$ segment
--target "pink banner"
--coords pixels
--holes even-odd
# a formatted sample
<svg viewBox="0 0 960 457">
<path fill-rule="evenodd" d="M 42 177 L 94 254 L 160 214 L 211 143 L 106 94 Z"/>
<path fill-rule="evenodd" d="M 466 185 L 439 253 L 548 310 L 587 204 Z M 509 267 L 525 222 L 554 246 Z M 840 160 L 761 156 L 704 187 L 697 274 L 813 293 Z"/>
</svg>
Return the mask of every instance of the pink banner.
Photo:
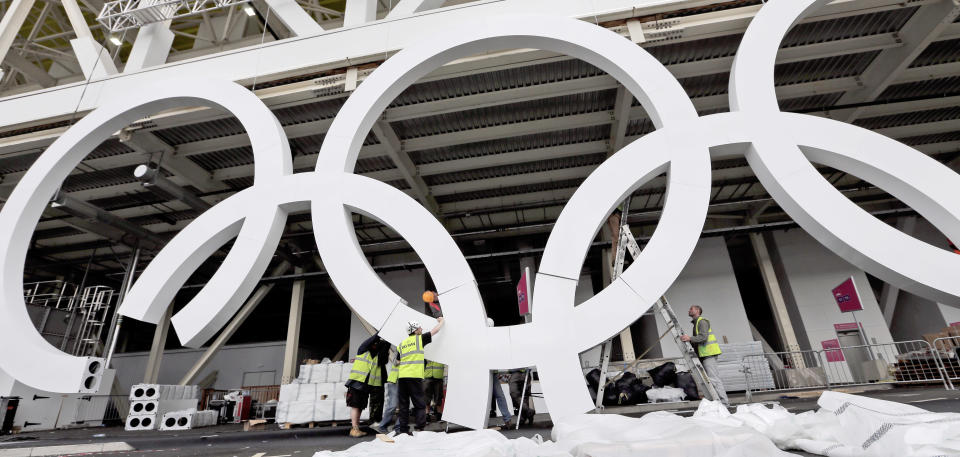
<svg viewBox="0 0 960 457">
<path fill-rule="evenodd" d="M 841 312 L 849 312 L 861 310 L 863 309 L 856 286 L 852 278 L 852 276 L 832 290 L 833 296 Z"/>
<path fill-rule="evenodd" d="M 845 360 L 844 356 L 841 350 L 839 350 L 840 346 L 838 339 L 833 339 L 831 340 L 826 340 L 821 342 L 827 362 L 840 362 Z"/>
<path fill-rule="evenodd" d="M 517 286 L 517 295 L 519 312 L 521 316 L 529 313 L 529 303 L 528 298 L 529 296 L 527 288 L 527 280 L 526 273 L 523 273 Z"/>
</svg>

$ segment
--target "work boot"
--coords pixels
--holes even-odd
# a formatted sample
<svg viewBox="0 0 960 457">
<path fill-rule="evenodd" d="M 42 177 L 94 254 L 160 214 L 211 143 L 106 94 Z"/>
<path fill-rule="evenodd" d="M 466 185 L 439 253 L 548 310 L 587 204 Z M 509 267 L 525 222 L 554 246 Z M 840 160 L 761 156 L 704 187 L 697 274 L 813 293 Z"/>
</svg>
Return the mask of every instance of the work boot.
<svg viewBox="0 0 960 457">
<path fill-rule="evenodd" d="M 353 427 L 348 435 L 355 438 L 359 438 L 362 437 L 366 435 L 366 433 L 362 431 L 358 428 L 357 427 Z"/>
</svg>

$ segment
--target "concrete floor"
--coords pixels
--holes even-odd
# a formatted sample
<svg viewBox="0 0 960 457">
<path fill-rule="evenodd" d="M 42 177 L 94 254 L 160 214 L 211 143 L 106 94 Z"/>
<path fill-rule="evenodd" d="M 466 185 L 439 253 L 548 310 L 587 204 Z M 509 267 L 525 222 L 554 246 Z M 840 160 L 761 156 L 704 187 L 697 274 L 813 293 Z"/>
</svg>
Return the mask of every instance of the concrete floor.
<svg viewBox="0 0 960 457">
<path fill-rule="evenodd" d="M 62 445 L 124 442 L 133 447 L 134 451 L 109 453 L 120 456 L 190 456 L 197 455 L 235 457 L 310 456 L 318 450 L 343 450 L 361 441 L 347 436 L 348 427 L 303 428 L 288 430 L 279 430 L 269 423 L 264 431 L 243 432 L 239 425 L 227 425 L 180 432 L 126 432 L 120 427 L 108 427 L 26 433 L 14 436 L 0 437 L 0 457 L 4 457 L 31 448 Z M 865 392 L 861 394 L 877 398 L 911 404 L 934 412 L 960 412 L 960 391 L 947 391 L 942 388 L 924 387 L 902 387 L 886 390 Z M 535 426 L 502 432 L 507 438 L 530 437 L 539 434 L 548 440 L 552 426 L 547 415 L 540 415 Z M 816 409 L 816 395 L 810 395 L 806 398 L 796 398 L 806 394 L 792 394 L 775 400 L 793 413 Z M 689 415 L 696 408 L 696 403 L 685 402 L 672 405 L 678 414 Z M 608 412 L 638 417 L 646 413 L 625 408 L 608 408 Z M 440 424 L 431 424 L 430 429 L 439 429 Z M 373 439 L 372 435 L 362 439 Z"/>
</svg>

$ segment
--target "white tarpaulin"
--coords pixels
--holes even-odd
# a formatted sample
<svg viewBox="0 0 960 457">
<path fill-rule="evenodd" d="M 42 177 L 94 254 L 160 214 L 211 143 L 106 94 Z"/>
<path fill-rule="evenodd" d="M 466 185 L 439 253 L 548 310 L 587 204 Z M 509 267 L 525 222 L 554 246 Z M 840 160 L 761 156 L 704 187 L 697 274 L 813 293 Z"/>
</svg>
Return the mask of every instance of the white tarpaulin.
<svg viewBox="0 0 960 457">
<path fill-rule="evenodd" d="M 788 456 L 791 449 L 832 457 L 861 456 L 871 457 L 960 455 L 960 413 L 933 413 L 908 405 L 835 392 L 825 392 L 818 402 L 820 410 L 794 414 L 779 406 L 770 407 L 760 404 L 741 405 L 732 414 L 716 402 L 702 401 L 694 417 L 688 418 L 665 412 L 650 413 L 640 418 L 612 415 L 584 414 L 556 424 L 552 432 L 553 441 L 522 438 L 510 440 L 497 432 L 485 430 L 449 434 L 425 432 L 414 437 L 398 436 L 393 444 L 374 439 L 340 452 L 319 451 L 314 457 L 351 457 L 370 456 L 419 457 L 427 452 L 431 457 L 461 456 L 480 457 L 540 456 L 545 457 L 623 457 L 639 455 L 655 455 L 659 457 L 699 457 L 703 456 L 746 457 Z"/>
</svg>

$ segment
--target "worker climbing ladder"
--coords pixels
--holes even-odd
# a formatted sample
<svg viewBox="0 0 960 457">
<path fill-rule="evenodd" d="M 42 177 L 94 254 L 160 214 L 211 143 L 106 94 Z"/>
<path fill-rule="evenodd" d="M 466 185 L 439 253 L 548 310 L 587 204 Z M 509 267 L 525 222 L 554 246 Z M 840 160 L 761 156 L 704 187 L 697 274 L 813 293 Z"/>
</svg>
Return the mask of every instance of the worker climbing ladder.
<svg viewBox="0 0 960 457">
<path fill-rule="evenodd" d="M 692 347 L 681 339 L 685 333 L 679 322 L 675 313 L 664 295 L 653 304 L 654 312 L 660 315 L 668 328 L 654 344 L 658 344 L 667 334 L 671 334 L 681 354 L 697 385 L 699 392 L 704 393 L 707 399 L 714 400 L 718 398 L 717 392 L 709 380 L 704 368 Z M 627 251 L 634 260 L 639 257 L 641 250 L 627 223 L 631 197 L 628 195 L 622 206 L 619 221 L 616 220 L 616 214 L 612 215 L 610 221 L 615 241 L 615 258 L 611 273 L 611 283 L 623 272 Z M 596 400 L 596 408 L 603 409 L 602 403 L 605 389 L 608 380 L 607 376 L 613 343 L 613 338 L 604 343 L 602 347 L 600 376 Z M 646 350 L 621 371 L 621 373 L 609 381 L 615 381 L 630 369 L 636 366 L 646 353 L 650 351 L 652 347 Z M 632 339 L 621 336 L 621 344 L 626 340 L 632 348 Z"/>
</svg>

